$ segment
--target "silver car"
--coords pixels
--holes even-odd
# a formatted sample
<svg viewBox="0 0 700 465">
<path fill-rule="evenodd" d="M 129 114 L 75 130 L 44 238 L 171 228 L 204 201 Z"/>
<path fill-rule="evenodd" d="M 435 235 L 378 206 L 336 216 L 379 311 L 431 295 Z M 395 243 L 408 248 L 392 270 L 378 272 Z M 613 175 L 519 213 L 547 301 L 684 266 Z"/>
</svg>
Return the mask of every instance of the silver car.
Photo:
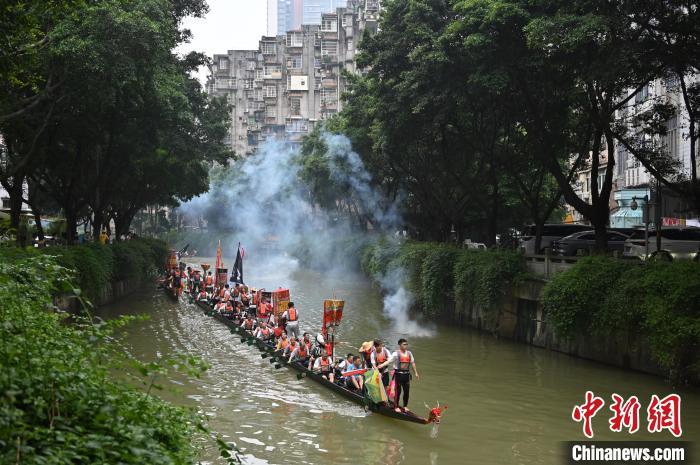
<svg viewBox="0 0 700 465">
<path fill-rule="evenodd" d="M 661 229 L 661 249 L 657 252 L 656 245 L 656 230 L 649 230 L 649 256 L 668 260 L 683 259 L 687 259 L 700 260 L 700 228 L 690 227 L 665 227 Z M 644 260 L 646 256 L 646 249 L 645 234 L 644 230 L 637 230 L 626 240 L 623 254 L 627 257 L 634 257 Z"/>
</svg>

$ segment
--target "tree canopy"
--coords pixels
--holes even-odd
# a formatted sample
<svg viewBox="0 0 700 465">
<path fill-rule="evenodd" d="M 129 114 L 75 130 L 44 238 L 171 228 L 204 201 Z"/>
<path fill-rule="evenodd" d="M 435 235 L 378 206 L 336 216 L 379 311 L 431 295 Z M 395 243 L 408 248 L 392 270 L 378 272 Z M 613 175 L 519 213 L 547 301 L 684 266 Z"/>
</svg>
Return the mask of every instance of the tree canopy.
<svg viewBox="0 0 700 465">
<path fill-rule="evenodd" d="M 187 15 L 201 16 L 206 10 L 206 4 L 200 0 L 102 0 L 93 2 L 73 2 L 61 9 L 53 2 L 31 2 L 25 18 L 10 33 L 16 50 L 31 47 L 31 58 L 20 54 L 0 57 L 11 64 L 5 70 L 7 91 L 0 99 L 0 129 L 4 142 L 0 180 L 10 193 L 13 207 L 12 221 L 17 224 L 23 195 L 22 185 L 28 179 L 58 202 L 66 217 L 69 243 L 75 239 L 76 224 L 80 216 L 88 216 L 95 232 L 109 219 L 115 220 L 118 235 L 127 232 L 135 213 L 149 204 L 173 205 L 207 190 L 208 162 L 223 162 L 232 155 L 222 144 L 229 122 L 229 110 L 224 101 L 210 99 L 190 72 L 205 61 L 204 55 L 193 53 L 183 57 L 174 54 L 173 49 L 189 37 L 189 32 L 180 27 L 181 20 Z M 15 9 L 11 5 L 6 12 L 10 16 Z"/>
</svg>

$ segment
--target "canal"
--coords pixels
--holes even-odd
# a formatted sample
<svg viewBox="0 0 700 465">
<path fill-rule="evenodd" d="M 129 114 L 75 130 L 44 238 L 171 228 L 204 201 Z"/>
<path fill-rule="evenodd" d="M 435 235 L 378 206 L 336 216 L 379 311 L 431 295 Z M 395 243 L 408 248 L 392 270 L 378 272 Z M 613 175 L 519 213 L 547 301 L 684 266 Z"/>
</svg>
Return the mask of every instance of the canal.
<svg viewBox="0 0 700 465">
<path fill-rule="evenodd" d="M 571 420 L 572 406 L 582 403 L 586 389 L 606 399 L 606 406 L 593 421 L 597 440 L 671 440 L 670 433 L 646 433 L 646 407 L 652 393 L 661 397 L 671 392 L 670 386 L 659 378 L 623 370 L 532 347 L 501 340 L 479 332 L 438 325 L 432 337 L 408 337 L 421 378 L 412 382 L 410 407 L 420 414 L 426 413 L 425 405 L 449 405 L 435 438 L 430 426 L 410 424 L 367 413 L 363 409 L 309 380 L 297 380 L 293 372 L 285 368 L 277 369 L 217 321 L 205 316 L 197 306 L 172 302 L 152 286 L 114 305 L 101 308 L 97 314 L 106 318 L 127 314 L 147 314 L 151 318 L 131 324 L 124 333 L 125 346 L 134 355 L 148 362 L 180 351 L 206 359 L 212 366 L 199 380 L 174 376 L 159 395 L 177 404 L 196 407 L 210 418 L 210 427 L 243 451 L 244 463 L 261 464 L 444 464 L 562 464 L 561 441 L 583 440 L 581 425 Z M 363 342 L 381 336 L 392 350 L 398 337 L 405 336 L 382 311 L 382 296 L 363 275 L 346 271 L 323 273 L 300 269 L 283 262 L 263 270 L 247 264 L 246 282 L 255 287 L 289 287 L 301 317 L 302 330 L 316 332 L 320 326 L 322 301 L 334 294 L 347 302 L 340 333 L 342 352 L 354 351 Z M 640 397 L 642 430 L 633 436 L 608 431 L 610 393 L 614 392 L 626 397 L 633 395 Z M 680 391 L 683 399 L 683 439 L 700 438 L 700 396 L 697 390 Z M 206 445 L 201 452 L 204 463 L 219 463 L 216 448 Z M 212 259 L 201 259 L 196 262 L 214 263 Z"/>
</svg>

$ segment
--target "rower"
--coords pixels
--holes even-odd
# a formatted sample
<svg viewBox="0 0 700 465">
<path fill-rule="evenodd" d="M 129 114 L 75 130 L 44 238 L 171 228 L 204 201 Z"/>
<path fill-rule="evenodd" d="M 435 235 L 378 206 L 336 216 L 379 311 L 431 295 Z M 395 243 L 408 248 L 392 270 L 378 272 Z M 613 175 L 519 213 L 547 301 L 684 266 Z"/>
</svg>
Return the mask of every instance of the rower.
<svg viewBox="0 0 700 465">
<path fill-rule="evenodd" d="M 287 335 L 288 334 L 282 333 L 278 341 L 276 346 L 276 350 L 283 350 L 283 351 L 287 348 L 289 344 L 289 341 Z"/>
<path fill-rule="evenodd" d="M 225 304 L 226 305 L 223 301 L 218 301 L 214 306 L 214 311 L 218 313 L 222 313 L 225 308 Z"/>
<path fill-rule="evenodd" d="M 240 326 L 242 328 L 246 330 L 247 331 L 253 332 L 256 326 L 255 320 L 249 315 L 248 314 Z"/>
<path fill-rule="evenodd" d="M 348 353 L 345 359 L 340 360 L 336 365 L 336 372 L 340 377 L 342 372 L 348 371 L 348 366 L 352 365 L 354 356 L 352 353 Z"/>
<path fill-rule="evenodd" d="M 205 290 L 211 295 L 213 294 L 214 290 L 214 279 L 211 271 L 209 271 L 205 279 Z"/>
<path fill-rule="evenodd" d="M 332 361 L 327 352 L 324 350 L 320 357 L 316 359 L 316 360 L 313 366 L 313 371 L 318 372 L 325 378 L 334 383 L 335 378 L 332 365 Z"/>
<path fill-rule="evenodd" d="M 396 411 L 400 413 L 399 400 L 403 389 L 403 409 L 408 410 L 407 408 L 409 397 L 411 374 L 410 376 L 410 367 L 412 367 L 417 380 L 420 379 L 416 366 L 414 356 L 408 349 L 408 343 L 406 339 L 402 338 L 398 341 L 399 349 L 392 353 L 388 360 L 378 366 L 380 369 L 390 365 L 393 361 L 395 364 L 394 378 L 396 382 L 396 392 L 394 402 Z"/>
<path fill-rule="evenodd" d="M 322 354 L 327 353 L 325 345 L 325 340 L 322 334 L 318 333 L 316 337 L 316 342 L 310 350 L 309 369 L 312 369 L 313 365 L 315 359 L 321 356 Z"/>
<path fill-rule="evenodd" d="M 363 377 L 359 374 L 355 374 L 348 376 L 344 377 L 346 386 L 350 389 L 357 391 L 361 391 L 363 386 Z M 362 361 L 360 356 L 354 356 L 351 362 L 346 367 L 345 372 L 349 372 L 357 370 L 362 368 Z"/>
<path fill-rule="evenodd" d="M 305 365 L 307 360 L 309 356 L 309 350 L 307 345 L 302 342 L 297 344 L 296 348 L 291 352 L 288 361 L 290 363 L 293 361 L 297 361 L 303 365 Z"/>
<path fill-rule="evenodd" d="M 194 275 L 192 279 L 192 292 L 196 294 L 200 292 L 201 275 L 199 270 L 195 270 Z"/>
<path fill-rule="evenodd" d="M 186 269 L 187 284 L 186 288 L 186 292 L 192 292 L 192 282 L 193 274 L 191 266 L 187 266 Z"/>
<path fill-rule="evenodd" d="M 229 301 L 231 297 L 229 288 L 229 284 L 225 284 L 224 287 L 224 291 L 222 296 L 221 296 L 224 302 L 228 302 Z"/>
<path fill-rule="evenodd" d="M 374 350 L 374 341 L 366 341 L 360 346 L 359 351 L 361 356 L 365 367 L 371 367 L 371 356 Z"/>
<path fill-rule="evenodd" d="M 284 348 L 283 356 L 285 357 L 289 357 L 292 352 L 299 346 L 297 339 L 293 337 L 289 339 L 289 343 L 285 349 Z"/>
<path fill-rule="evenodd" d="M 375 368 L 382 364 L 389 359 L 390 355 L 389 351 L 385 346 L 384 341 L 375 338 L 374 343 L 374 350 L 371 355 L 371 366 Z M 386 388 L 389 384 L 389 367 L 385 367 L 380 370 L 382 382 Z"/>
<path fill-rule="evenodd" d="M 224 305 L 225 305 L 224 312 L 227 315 L 233 316 L 234 308 L 231 301 L 227 301 Z"/>
<path fill-rule="evenodd" d="M 255 336 L 260 339 L 264 340 L 268 340 L 269 339 L 273 336 L 273 332 L 270 329 L 265 322 L 261 322 L 259 327 Z"/>
<path fill-rule="evenodd" d="M 289 302 L 288 308 L 282 315 L 281 319 L 286 322 L 286 331 L 289 336 L 299 337 L 298 311 L 295 307 L 293 302 Z"/>
<path fill-rule="evenodd" d="M 245 308 L 249 307 L 250 303 L 250 297 L 246 290 L 245 289 L 241 292 L 240 296 L 240 300 L 241 302 Z"/>
<path fill-rule="evenodd" d="M 199 301 L 206 301 L 207 299 L 207 295 L 205 290 L 204 289 L 200 289 L 198 295 L 197 293 L 196 300 Z"/>
</svg>

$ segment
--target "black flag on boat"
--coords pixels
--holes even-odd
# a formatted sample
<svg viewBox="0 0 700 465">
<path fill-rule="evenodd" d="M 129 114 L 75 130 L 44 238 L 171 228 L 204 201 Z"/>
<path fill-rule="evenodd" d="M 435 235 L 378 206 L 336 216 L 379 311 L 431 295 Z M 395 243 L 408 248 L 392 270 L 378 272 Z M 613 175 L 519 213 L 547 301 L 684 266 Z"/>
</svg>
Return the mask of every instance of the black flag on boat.
<svg viewBox="0 0 700 465">
<path fill-rule="evenodd" d="M 242 262 L 243 264 L 244 251 L 241 247 L 239 242 L 237 254 L 233 268 L 231 274 L 230 281 L 235 283 L 244 284 L 243 277 L 243 267 Z"/>
</svg>

